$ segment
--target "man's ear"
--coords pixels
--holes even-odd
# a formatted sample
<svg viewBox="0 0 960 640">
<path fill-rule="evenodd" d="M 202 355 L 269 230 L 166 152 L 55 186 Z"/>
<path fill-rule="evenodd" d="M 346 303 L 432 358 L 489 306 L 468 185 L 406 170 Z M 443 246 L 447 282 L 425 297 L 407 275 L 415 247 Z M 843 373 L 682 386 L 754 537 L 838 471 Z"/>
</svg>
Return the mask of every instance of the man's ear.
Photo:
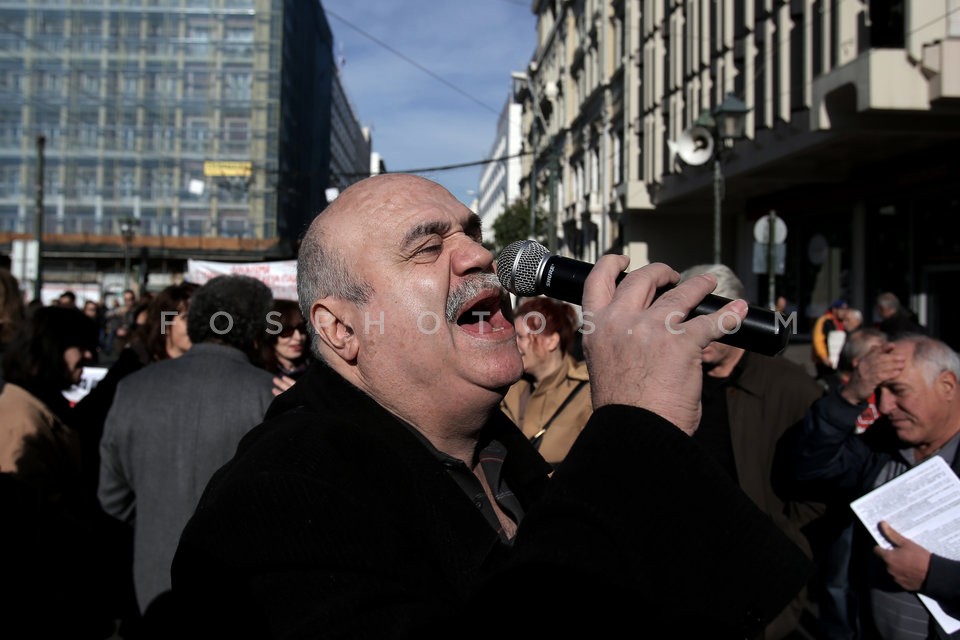
<svg viewBox="0 0 960 640">
<path fill-rule="evenodd" d="M 950 371 L 942 371 L 937 378 L 937 384 L 945 398 L 952 399 L 956 396 L 958 387 L 958 380 L 954 373 Z"/>
<path fill-rule="evenodd" d="M 351 363 L 355 361 L 359 350 L 359 345 L 353 327 L 351 311 L 355 311 L 355 307 L 352 303 L 336 298 L 329 297 L 316 300 L 311 306 L 309 320 L 316 331 L 321 342 L 346 362 Z"/>
</svg>

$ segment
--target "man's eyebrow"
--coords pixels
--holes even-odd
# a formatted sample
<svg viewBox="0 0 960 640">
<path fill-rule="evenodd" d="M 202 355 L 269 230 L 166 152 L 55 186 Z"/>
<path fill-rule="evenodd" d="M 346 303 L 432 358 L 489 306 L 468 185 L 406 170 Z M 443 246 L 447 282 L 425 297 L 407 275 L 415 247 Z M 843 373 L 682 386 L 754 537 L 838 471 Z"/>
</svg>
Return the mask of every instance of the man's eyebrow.
<svg viewBox="0 0 960 640">
<path fill-rule="evenodd" d="M 402 240 L 402 246 L 406 247 L 424 237 L 432 235 L 438 235 L 443 236 L 450 230 L 450 221 L 442 220 L 440 221 L 434 221 L 424 222 L 419 224 L 407 231 Z"/>
<path fill-rule="evenodd" d="M 479 215 L 472 213 L 468 218 L 467 222 L 464 225 L 464 231 L 466 235 L 477 240 L 481 237 L 482 229 L 482 221 Z"/>
<path fill-rule="evenodd" d="M 419 224 L 412 228 L 404 235 L 401 246 L 406 247 L 424 237 L 432 235 L 438 235 L 443 236 L 450 232 L 452 224 L 447 220 L 440 220 L 436 221 L 430 221 Z M 464 233 L 471 238 L 479 238 L 482 231 L 482 222 L 480 216 L 472 212 L 463 226 Z"/>
</svg>

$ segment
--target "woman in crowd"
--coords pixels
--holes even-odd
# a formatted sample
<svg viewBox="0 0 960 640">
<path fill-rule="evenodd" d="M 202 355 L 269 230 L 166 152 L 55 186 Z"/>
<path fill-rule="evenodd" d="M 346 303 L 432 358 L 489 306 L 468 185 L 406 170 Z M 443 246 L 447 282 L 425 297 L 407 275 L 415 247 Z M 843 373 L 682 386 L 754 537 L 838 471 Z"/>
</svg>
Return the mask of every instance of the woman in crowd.
<svg viewBox="0 0 960 640">
<path fill-rule="evenodd" d="M 0 359 L 13 338 L 24 317 L 24 304 L 17 280 L 7 269 L 0 268 Z M 0 380 L 2 380 L 2 369 L 0 369 Z"/>
<path fill-rule="evenodd" d="M 540 297 L 526 300 L 517 308 L 515 323 L 518 345 L 522 356 L 524 376 L 508 390 L 501 407 L 538 449 L 543 457 L 556 468 L 563 460 L 592 413 L 590 390 L 586 365 L 574 359 L 570 353 L 579 324 L 575 309 L 568 304 L 547 298 Z"/>
<path fill-rule="evenodd" d="M 192 346 L 187 334 L 186 317 L 191 297 L 199 285 L 193 283 L 186 282 L 168 287 L 159 293 L 151 302 L 147 310 L 145 328 L 142 333 L 145 348 L 151 362 L 180 357 Z"/>
<path fill-rule="evenodd" d="M 276 395 L 288 389 L 306 369 L 309 363 L 309 349 L 307 343 L 306 323 L 296 300 L 276 299 L 268 319 L 266 334 L 262 341 L 261 358 L 264 368 L 276 376 L 274 380 Z"/>
<path fill-rule="evenodd" d="M 84 360 L 90 359 L 97 343 L 96 325 L 77 308 L 44 307 L 35 311 L 24 323 L 4 355 L 4 375 L 6 383 L 0 395 L 0 413 L 3 417 L 4 428 L 0 433 L 0 471 L 15 473 L 49 491 L 51 495 L 64 498 L 75 490 L 74 476 L 80 469 L 80 452 L 78 435 L 68 426 L 70 407 L 62 392 L 80 380 Z"/>
<path fill-rule="evenodd" d="M 41 307 L 26 318 L 3 357 L 5 382 L 0 398 L 0 512 L 4 513 L 0 542 L 4 551 L 4 583 L 11 591 L 2 595 L 6 612 L 3 628 L 17 638 L 21 623 L 36 637 L 108 638 L 121 606 L 117 591 L 124 582 L 117 572 L 122 565 L 112 555 L 116 540 L 82 483 L 86 461 L 82 456 L 81 436 L 72 426 L 70 406 L 61 393 L 80 380 L 84 361 L 92 356 L 97 344 L 97 325 L 77 308 Z M 55 616 L 48 608 L 56 602 Z"/>
</svg>

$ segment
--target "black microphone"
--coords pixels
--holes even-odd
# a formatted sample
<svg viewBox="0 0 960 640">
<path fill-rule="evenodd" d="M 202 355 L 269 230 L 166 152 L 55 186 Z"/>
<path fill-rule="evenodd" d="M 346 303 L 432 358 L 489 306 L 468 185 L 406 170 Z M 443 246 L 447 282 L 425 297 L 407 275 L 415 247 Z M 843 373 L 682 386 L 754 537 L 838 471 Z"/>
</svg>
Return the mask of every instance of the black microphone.
<svg viewBox="0 0 960 640">
<path fill-rule="evenodd" d="M 522 240 L 511 243 L 497 257 L 497 274 L 502 286 L 510 292 L 522 297 L 542 295 L 579 305 L 582 301 L 584 283 L 594 264 L 560 256 L 551 255 L 543 245 L 531 240 Z M 738 330 L 721 336 L 717 341 L 733 346 L 771 356 L 781 353 L 785 348 L 789 339 L 787 328 L 773 311 L 751 305 Z M 689 317 L 711 314 L 727 304 L 732 300 L 709 293 L 689 314 Z M 624 273 L 617 278 L 617 284 L 625 277 Z M 658 291 L 658 297 L 666 289 Z"/>
</svg>

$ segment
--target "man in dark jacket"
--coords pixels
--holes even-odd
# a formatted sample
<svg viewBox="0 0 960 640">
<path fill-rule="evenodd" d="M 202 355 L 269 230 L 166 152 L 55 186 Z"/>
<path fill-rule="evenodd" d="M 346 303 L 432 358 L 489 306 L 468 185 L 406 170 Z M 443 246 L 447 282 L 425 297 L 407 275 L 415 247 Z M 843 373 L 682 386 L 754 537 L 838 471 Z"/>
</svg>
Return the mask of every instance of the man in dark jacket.
<svg viewBox="0 0 960 640">
<path fill-rule="evenodd" d="M 893 292 L 885 292 L 878 295 L 876 299 L 876 310 L 881 319 L 878 328 L 890 337 L 905 333 L 925 334 L 926 330 L 916 320 L 912 311 L 903 307 L 898 297 Z"/>
<path fill-rule="evenodd" d="M 225 637 L 344 638 L 405 638 L 590 632 L 603 636 L 625 623 L 635 631 L 671 628 L 673 637 L 748 637 L 775 615 L 802 585 L 807 567 L 805 560 L 688 436 L 699 421 L 700 349 L 747 312 L 744 301 L 731 302 L 719 313 L 687 320 L 679 335 L 669 319 L 687 314 L 716 284 L 711 277 L 693 278 L 652 302 L 656 288 L 677 282 L 678 274 L 664 265 L 650 265 L 614 283 L 628 261 L 622 256 L 604 256 L 587 280 L 582 306 L 596 329 L 584 337 L 596 411 L 559 471 L 548 480 L 549 467 L 497 407 L 505 391 L 523 372 L 512 322 L 503 315 L 501 289 L 492 271 L 492 256 L 480 243 L 480 220 L 438 184 L 414 176 L 386 174 L 352 185 L 316 219 L 305 237 L 299 254 L 298 291 L 319 363 L 272 405 L 267 421 L 244 438 L 234 459 L 216 474 L 183 535 L 174 564 L 171 606 L 191 621 L 184 633 Z"/>
<path fill-rule="evenodd" d="M 960 358 L 945 343 L 923 336 L 907 335 L 869 351 L 860 361 L 847 385 L 816 402 L 806 416 L 802 431 L 790 434 L 784 445 L 790 452 L 793 492 L 853 499 L 883 484 L 933 456 L 940 456 L 960 475 Z M 937 600 L 950 615 L 960 618 L 960 561 L 933 554 L 887 527 L 881 531 L 894 546 L 893 550 L 877 550 L 860 581 L 865 584 L 865 601 L 871 614 L 869 619 L 884 638 L 948 637 L 930 617 L 914 594 L 921 593 Z M 862 436 L 856 435 L 857 420 L 875 389 L 878 395 L 877 405 L 882 418 Z"/>
<path fill-rule="evenodd" d="M 773 460 L 778 440 L 788 428 L 802 420 L 809 407 L 823 394 L 822 388 L 800 365 L 781 357 L 770 357 L 714 341 L 703 350 L 703 416 L 694 436 L 727 471 L 730 476 L 764 513 L 810 557 L 814 551 L 801 529 L 822 513 L 822 505 L 786 502 L 775 494 L 771 481 Z M 721 264 L 703 264 L 686 269 L 680 276 L 685 279 L 701 273 L 711 273 L 718 281 L 715 294 L 733 299 L 745 297 L 745 290 L 741 281 L 729 267 Z M 800 594 L 765 630 L 763 639 L 772 640 L 786 637 L 797 629 L 806 601 L 806 594 Z"/>
</svg>

